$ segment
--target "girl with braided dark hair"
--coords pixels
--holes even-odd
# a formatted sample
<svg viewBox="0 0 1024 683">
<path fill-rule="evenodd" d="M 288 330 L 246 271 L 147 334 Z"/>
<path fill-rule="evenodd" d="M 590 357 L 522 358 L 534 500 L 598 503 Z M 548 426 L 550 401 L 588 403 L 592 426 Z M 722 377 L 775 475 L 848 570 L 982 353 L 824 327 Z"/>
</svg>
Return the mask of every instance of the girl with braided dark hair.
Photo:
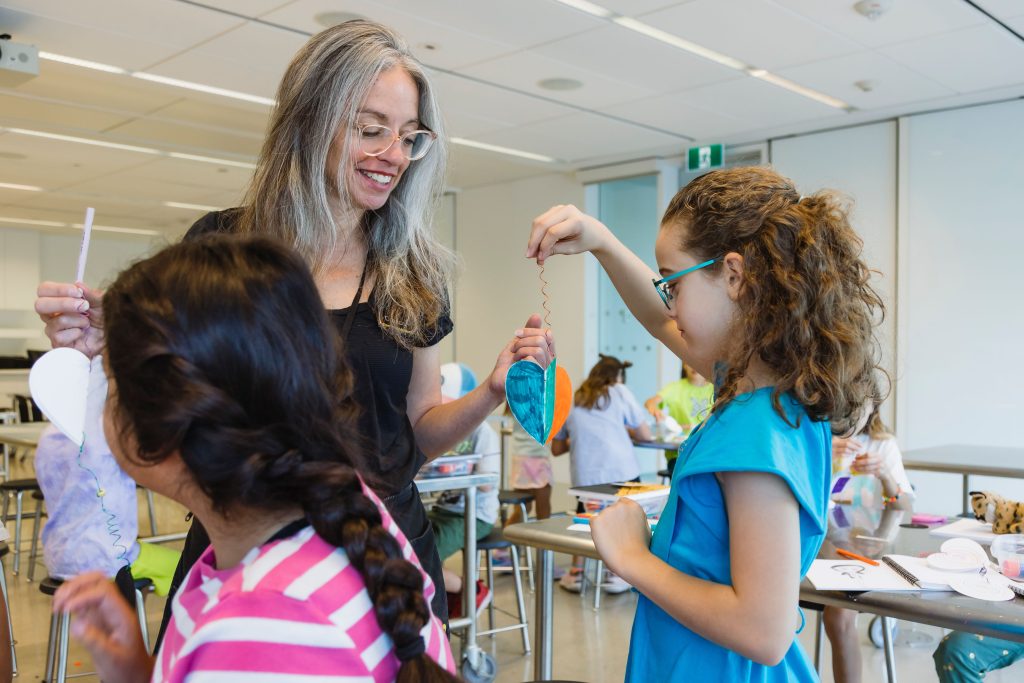
<svg viewBox="0 0 1024 683">
<path fill-rule="evenodd" d="M 103 427 L 118 464 L 142 485 L 178 501 L 196 514 L 210 534 L 212 544 L 191 569 L 174 600 L 171 623 L 154 661 L 144 649 L 135 617 L 108 580 L 97 574 L 83 575 L 61 586 L 53 608 L 73 613 L 72 631 L 88 648 L 104 681 L 181 681 L 191 674 L 216 672 L 219 680 L 267 680 L 351 676 L 377 681 L 453 681 L 454 664 L 441 622 L 430 612 L 429 601 L 435 589 L 394 520 L 352 467 L 360 460 L 363 441 L 355 430 L 352 381 L 310 271 L 298 255 L 270 238 L 215 237 L 174 245 L 124 271 L 103 297 L 106 332 L 105 363 L 110 382 Z"/>
<path fill-rule="evenodd" d="M 870 273 L 862 258 L 862 242 L 851 227 L 844 204 L 828 191 L 803 198 L 790 181 L 767 167 L 745 167 L 712 171 L 680 189 L 666 210 L 656 241 L 657 274 L 623 245 L 605 225 L 569 206 L 556 206 L 535 220 L 526 255 L 542 261 L 551 255 L 592 251 L 631 310 L 648 331 L 704 376 L 716 378 L 715 398 L 710 414 L 681 447 L 668 501 L 652 536 L 643 508 L 628 499 L 609 507 L 591 521 L 592 536 L 606 566 L 640 591 L 626 674 L 627 682 L 692 680 L 697 669 L 708 680 L 749 681 L 815 681 L 819 679 L 795 639 L 803 622 L 798 606 L 799 585 L 824 540 L 831 467 L 831 436 L 853 432 L 866 402 L 881 400 L 875 379 L 878 353 L 874 332 L 883 304 L 869 283 Z"/>
</svg>

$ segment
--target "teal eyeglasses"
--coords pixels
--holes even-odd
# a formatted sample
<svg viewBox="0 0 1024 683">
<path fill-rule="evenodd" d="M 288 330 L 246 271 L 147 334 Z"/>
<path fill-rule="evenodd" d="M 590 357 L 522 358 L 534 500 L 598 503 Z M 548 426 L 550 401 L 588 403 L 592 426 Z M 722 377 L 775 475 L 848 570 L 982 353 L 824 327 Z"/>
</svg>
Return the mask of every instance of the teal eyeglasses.
<svg viewBox="0 0 1024 683">
<path fill-rule="evenodd" d="M 667 308 L 671 309 L 670 303 L 673 299 L 673 295 L 669 288 L 669 283 L 689 273 L 706 267 L 716 262 L 719 258 L 714 258 L 691 267 L 672 274 L 660 279 L 652 279 L 653 285 Z"/>
</svg>

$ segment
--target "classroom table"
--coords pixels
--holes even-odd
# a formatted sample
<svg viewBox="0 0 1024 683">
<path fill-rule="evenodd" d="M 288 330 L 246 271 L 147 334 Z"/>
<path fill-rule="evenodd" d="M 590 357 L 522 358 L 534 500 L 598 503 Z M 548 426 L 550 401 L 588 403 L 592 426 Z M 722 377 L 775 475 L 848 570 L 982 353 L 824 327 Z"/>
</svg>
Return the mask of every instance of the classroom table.
<svg viewBox="0 0 1024 683">
<path fill-rule="evenodd" d="M 896 679 L 890 627 L 891 619 L 899 619 L 1024 642 L 1024 600 L 1016 599 L 1006 602 L 984 602 L 949 592 L 877 592 L 849 593 L 817 590 L 805 579 L 800 588 L 800 601 L 816 605 L 841 607 L 879 615 L 882 619 L 888 680 L 893 683 Z M 573 521 L 567 517 L 553 517 L 546 520 L 511 525 L 505 528 L 505 536 L 515 544 L 538 548 L 538 568 L 535 637 L 535 655 L 534 678 L 549 680 L 552 676 L 553 595 L 553 552 L 559 552 L 593 558 L 598 556 L 590 534 L 566 529 Z M 893 507 L 876 515 L 869 515 L 871 522 L 866 522 L 849 506 L 838 506 L 845 511 L 848 520 L 847 531 L 858 530 L 853 538 L 844 538 L 842 529 L 837 528 L 834 510 L 829 513 L 830 533 L 818 557 L 836 558 L 835 547 L 841 547 L 871 556 L 890 553 L 911 554 L 936 551 L 944 539 L 928 534 L 929 530 L 902 527 L 911 517 L 909 506 Z"/>
<path fill-rule="evenodd" d="M 633 440 L 632 442 L 634 447 L 639 448 L 660 450 L 676 452 L 683 441 L 683 439 L 674 441 L 654 440 Z"/>
<path fill-rule="evenodd" d="M 3 468 L 2 477 L 5 482 L 10 479 L 10 447 L 17 447 L 35 449 L 43 430 L 48 426 L 49 422 L 32 422 L 28 423 L 8 424 L 0 425 L 0 444 L 2 448 Z"/>
<path fill-rule="evenodd" d="M 960 474 L 962 478 L 963 510 L 965 514 L 971 513 L 970 502 L 970 475 L 976 475 L 1024 479 L 1024 448 L 981 446 L 962 444 L 952 444 L 926 448 L 909 450 L 902 454 L 905 469 Z"/>
<path fill-rule="evenodd" d="M 477 556 L 476 521 L 475 514 L 465 514 L 465 545 L 463 551 L 463 611 L 464 617 L 449 621 L 449 630 L 467 628 L 464 651 L 464 657 L 467 663 L 475 672 L 480 670 L 485 652 L 476 644 L 477 622 L 476 597 Z M 464 490 L 465 511 L 476 511 L 477 489 L 481 486 L 498 486 L 499 475 L 495 473 L 477 473 L 464 475 L 415 479 L 414 483 L 421 494 L 455 490 Z M 444 590 L 444 585 L 434 587 L 437 590 Z"/>
</svg>

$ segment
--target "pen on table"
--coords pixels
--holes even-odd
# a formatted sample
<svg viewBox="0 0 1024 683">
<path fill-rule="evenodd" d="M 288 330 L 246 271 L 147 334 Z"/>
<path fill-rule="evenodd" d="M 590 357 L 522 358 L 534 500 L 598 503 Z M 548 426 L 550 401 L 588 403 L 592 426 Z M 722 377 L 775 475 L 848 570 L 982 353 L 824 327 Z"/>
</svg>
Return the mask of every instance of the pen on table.
<svg viewBox="0 0 1024 683">
<path fill-rule="evenodd" d="M 837 554 L 847 558 L 862 561 L 874 566 L 879 566 L 879 562 L 853 552 L 837 548 L 836 550 Z"/>
</svg>

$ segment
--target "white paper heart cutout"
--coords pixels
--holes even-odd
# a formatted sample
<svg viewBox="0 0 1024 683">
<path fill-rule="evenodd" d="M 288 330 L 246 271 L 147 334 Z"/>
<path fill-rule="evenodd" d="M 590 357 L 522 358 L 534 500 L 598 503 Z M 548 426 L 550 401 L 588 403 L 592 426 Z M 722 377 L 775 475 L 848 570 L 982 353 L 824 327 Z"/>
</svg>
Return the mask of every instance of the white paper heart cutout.
<svg viewBox="0 0 1024 683">
<path fill-rule="evenodd" d="M 83 444 L 90 370 L 90 360 L 79 351 L 68 348 L 57 348 L 46 353 L 35 362 L 29 374 L 29 385 L 32 397 L 43 413 L 62 433 L 79 446 Z"/>
</svg>

